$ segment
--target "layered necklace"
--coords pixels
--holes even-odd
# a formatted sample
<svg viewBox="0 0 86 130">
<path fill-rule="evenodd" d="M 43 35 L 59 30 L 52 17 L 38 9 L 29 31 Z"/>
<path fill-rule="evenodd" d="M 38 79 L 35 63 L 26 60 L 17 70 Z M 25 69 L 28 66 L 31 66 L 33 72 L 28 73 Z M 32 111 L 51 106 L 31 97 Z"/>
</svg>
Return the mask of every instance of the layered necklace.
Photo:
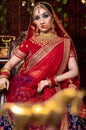
<svg viewBox="0 0 86 130">
<path fill-rule="evenodd" d="M 31 39 L 32 43 L 33 43 L 43 46 L 49 44 L 51 44 L 52 42 L 52 44 L 57 42 L 62 38 L 58 37 L 55 33 L 49 32 L 51 33 L 41 33 L 37 36 L 38 35 L 33 35 Z"/>
</svg>

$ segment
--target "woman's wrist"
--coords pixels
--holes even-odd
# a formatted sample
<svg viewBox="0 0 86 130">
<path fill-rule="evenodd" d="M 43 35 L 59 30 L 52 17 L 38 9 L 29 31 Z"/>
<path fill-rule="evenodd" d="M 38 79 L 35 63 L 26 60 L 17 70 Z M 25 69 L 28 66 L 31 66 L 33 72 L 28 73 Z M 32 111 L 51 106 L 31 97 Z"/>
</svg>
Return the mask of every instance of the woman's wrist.
<svg viewBox="0 0 86 130">
<path fill-rule="evenodd" d="M 49 87 L 55 86 L 59 86 L 58 79 L 56 77 L 52 77 L 47 79 Z"/>
<path fill-rule="evenodd" d="M 59 80 L 57 76 L 55 76 L 54 79 L 56 84 L 58 84 Z"/>
<path fill-rule="evenodd" d="M 3 67 L 0 72 L 0 78 L 7 78 L 7 80 L 10 76 L 10 70 L 6 68 Z"/>
<path fill-rule="evenodd" d="M 52 83 L 50 79 L 50 78 L 47 79 L 48 83 L 48 85 L 51 89 L 52 86 Z"/>
</svg>

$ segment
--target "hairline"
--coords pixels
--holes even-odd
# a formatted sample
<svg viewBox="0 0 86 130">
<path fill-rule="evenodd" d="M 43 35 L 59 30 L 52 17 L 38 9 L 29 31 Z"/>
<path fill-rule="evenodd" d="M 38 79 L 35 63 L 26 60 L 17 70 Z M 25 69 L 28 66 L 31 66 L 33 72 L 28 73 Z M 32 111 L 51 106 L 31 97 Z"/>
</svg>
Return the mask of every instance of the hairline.
<svg viewBox="0 0 86 130">
<path fill-rule="evenodd" d="M 37 3 L 37 5 L 36 4 L 33 10 L 32 17 L 34 13 L 34 12 L 37 8 L 38 5 L 39 7 L 39 3 L 41 7 L 41 8 L 45 9 L 53 18 L 53 10 L 52 13 L 51 13 L 47 7 L 41 3 L 40 3 L 41 2 Z M 49 5 L 51 9 L 52 11 L 52 9 L 50 5 Z M 46 3 L 46 2 L 45 1 L 45 3 Z"/>
</svg>

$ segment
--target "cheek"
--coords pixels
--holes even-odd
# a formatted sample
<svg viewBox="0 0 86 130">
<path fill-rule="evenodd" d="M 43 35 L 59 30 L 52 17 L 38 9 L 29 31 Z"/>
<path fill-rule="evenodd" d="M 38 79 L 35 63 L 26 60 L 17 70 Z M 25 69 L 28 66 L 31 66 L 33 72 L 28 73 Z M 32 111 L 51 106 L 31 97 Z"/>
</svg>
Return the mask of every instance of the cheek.
<svg viewBox="0 0 86 130">
<path fill-rule="evenodd" d="M 47 24 L 52 24 L 53 23 L 51 18 L 50 18 L 46 20 Z"/>
<path fill-rule="evenodd" d="M 39 22 L 38 21 L 34 21 L 34 24 L 38 27 L 39 26 Z"/>
</svg>

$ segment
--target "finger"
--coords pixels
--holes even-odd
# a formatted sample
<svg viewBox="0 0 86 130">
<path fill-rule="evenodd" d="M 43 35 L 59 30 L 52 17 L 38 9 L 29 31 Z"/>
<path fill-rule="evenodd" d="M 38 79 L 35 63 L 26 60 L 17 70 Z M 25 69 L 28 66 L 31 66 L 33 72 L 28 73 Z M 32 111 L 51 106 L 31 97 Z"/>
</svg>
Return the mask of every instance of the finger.
<svg viewBox="0 0 86 130">
<path fill-rule="evenodd" d="M 38 84 L 37 93 L 40 94 L 41 92 L 41 88 Z"/>
<path fill-rule="evenodd" d="M 3 87 L 3 83 L 0 83 L 0 90 L 3 90 L 4 86 Z"/>
<path fill-rule="evenodd" d="M 3 89 L 6 88 L 6 84 L 4 82 L 3 85 Z"/>
<path fill-rule="evenodd" d="M 7 80 L 6 87 L 7 91 L 9 88 L 9 82 Z"/>
<path fill-rule="evenodd" d="M 41 91 L 37 89 L 37 93 L 40 94 L 41 94 Z"/>
<path fill-rule="evenodd" d="M 41 92 L 41 88 L 39 86 L 37 89 L 38 92 Z"/>
</svg>

